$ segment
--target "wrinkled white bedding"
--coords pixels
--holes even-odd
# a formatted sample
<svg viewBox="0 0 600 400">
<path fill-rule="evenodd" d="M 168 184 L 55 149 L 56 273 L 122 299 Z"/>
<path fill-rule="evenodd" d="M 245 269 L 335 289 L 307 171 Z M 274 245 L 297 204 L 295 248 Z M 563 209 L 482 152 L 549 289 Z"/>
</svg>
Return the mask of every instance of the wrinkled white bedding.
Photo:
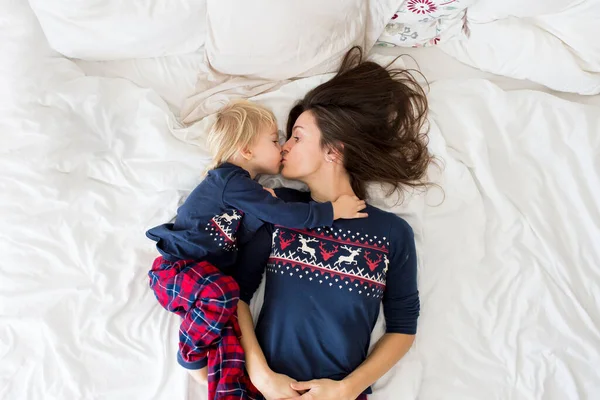
<svg viewBox="0 0 600 400">
<path fill-rule="evenodd" d="M 173 217 L 178 203 L 196 183 L 207 160 L 202 141 L 206 120 L 186 129 L 174 118 L 179 102 L 193 89 L 199 54 L 180 55 L 151 60 L 127 60 L 99 63 L 68 60 L 50 49 L 32 12 L 23 2 L 0 0 L 0 52 L 0 253 L 0 399 L 204 399 L 197 387 L 188 388 L 188 377 L 175 363 L 177 320 L 157 306 L 144 278 L 155 251 L 143 234 L 148 227 Z M 417 343 L 404 360 L 375 385 L 374 400 L 418 399 L 594 399 L 600 397 L 600 235 L 600 107 L 571 102 L 534 90 L 501 90 L 506 81 L 441 77 L 431 84 L 431 149 L 440 159 L 443 168 L 431 168 L 431 177 L 444 188 L 410 196 L 400 207 L 374 193 L 373 205 L 392 208 L 413 224 L 418 242 L 422 312 Z M 282 124 L 290 103 L 326 77 L 298 80 L 257 99 L 274 108 Z M 379 324 L 374 339 L 382 332 Z"/>
<path fill-rule="evenodd" d="M 132 1 L 106 0 L 29 0 L 31 6 L 52 48 L 69 57 L 90 60 L 118 60 L 134 58 L 145 58 L 184 54 L 198 50 L 205 43 L 207 30 L 206 23 L 206 0 L 138 0 Z"/>
<path fill-rule="evenodd" d="M 462 62 L 480 69 L 501 75 L 536 82 L 558 91 L 591 95 L 600 94 L 600 43 L 597 39 L 600 35 L 600 0 L 530 0 L 525 2 L 518 0 L 479 0 L 468 9 L 468 17 L 471 34 L 469 40 L 452 41 L 440 46 L 443 50 Z"/>
</svg>

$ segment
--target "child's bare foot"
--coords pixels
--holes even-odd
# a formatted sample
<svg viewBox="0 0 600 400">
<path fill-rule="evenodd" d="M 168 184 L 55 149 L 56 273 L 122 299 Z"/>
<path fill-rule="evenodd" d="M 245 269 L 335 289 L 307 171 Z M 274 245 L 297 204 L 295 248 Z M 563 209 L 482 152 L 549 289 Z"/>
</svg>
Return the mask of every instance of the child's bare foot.
<svg viewBox="0 0 600 400">
<path fill-rule="evenodd" d="M 197 370 L 188 370 L 189 373 L 196 382 L 202 385 L 207 385 L 208 381 L 208 374 L 207 367 Z"/>
<path fill-rule="evenodd" d="M 274 191 L 273 189 L 265 187 L 263 187 L 264 189 L 265 190 L 269 192 L 273 197 L 277 197 L 277 196 Z"/>
</svg>

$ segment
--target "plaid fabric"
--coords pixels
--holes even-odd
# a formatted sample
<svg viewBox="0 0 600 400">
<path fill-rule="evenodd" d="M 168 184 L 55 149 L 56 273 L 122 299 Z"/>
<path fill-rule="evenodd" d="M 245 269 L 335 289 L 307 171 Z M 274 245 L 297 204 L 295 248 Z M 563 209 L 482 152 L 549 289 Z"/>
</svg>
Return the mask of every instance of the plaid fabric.
<svg viewBox="0 0 600 400">
<path fill-rule="evenodd" d="M 239 288 L 234 279 L 222 273 L 210 263 L 185 260 L 172 263 L 159 256 L 154 262 L 149 275 L 151 288 L 160 304 L 167 310 L 179 315 L 182 319 L 179 331 L 179 356 L 185 363 L 208 364 L 208 392 L 210 400 L 253 400 L 262 398 L 254 387 L 245 373 L 245 356 L 239 340 L 241 334 L 236 313 L 239 296 Z"/>
</svg>

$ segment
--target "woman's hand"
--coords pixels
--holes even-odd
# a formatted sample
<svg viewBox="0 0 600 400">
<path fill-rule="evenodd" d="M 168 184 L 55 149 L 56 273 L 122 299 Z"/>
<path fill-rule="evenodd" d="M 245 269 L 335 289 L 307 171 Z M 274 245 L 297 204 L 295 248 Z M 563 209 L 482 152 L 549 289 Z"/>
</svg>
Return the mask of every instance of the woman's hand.
<svg viewBox="0 0 600 400">
<path fill-rule="evenodd" d="M 272 372 L 270 372 L 266 377 L 255 384 L 256 387 L 267 400 L 276 400 L 290 398 L 295 398 L 300 395 L 298 392 L 292 389 L 291 384 L 297 383 L 297 381 L 285 375 Z"/>
<path fill-rule="evenodd" d="M 303 395 L 284 399 L 287 400 L 355 400 L 360 394 L 351 393 L 351 391 L 343 381 L 336 381 L 328 379 L 319 379 L 306 382 L 301 382 L 291 383 L 291 388 L 300 393 L 305 392 Z"/>
</svg>

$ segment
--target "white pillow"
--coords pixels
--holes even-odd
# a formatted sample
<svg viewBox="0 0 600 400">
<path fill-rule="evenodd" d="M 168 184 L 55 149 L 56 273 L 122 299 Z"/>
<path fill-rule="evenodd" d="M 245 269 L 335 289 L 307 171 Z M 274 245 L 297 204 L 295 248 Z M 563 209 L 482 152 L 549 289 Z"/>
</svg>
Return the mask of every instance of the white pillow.
<svg viewBox="0 0 600 400">
<path fill-rule="evenodd" d="M 339 65 L 339 60 L 352 45 L 360 45 L 367 51 L 375 42 L 398 4 L 398 0 L 357 0 L 335 1 L 309 0 L 295 1 L 265 0 L 255 1 L 239 0 L 217 1 L 208 1 L 208 35 L 206 45 L 206 56 L 213 70 L 226 75 L 242 75 L 256 79 L 279 80 L 336 70 Z"/>
<path fill-rule="evenodd" d="M 499 19 L 503 19 L 512 16 L 521 18 L 534 17 L 561 12 L 582 2 L 582 0 L 531 0 L 527 1 L 519 0 L 478 0 L 473 6 L 469 8 L 469 20 L 479 23 L 491 22 Z M 587 0 L 591 2 L 597 0 Z"/>
<path fill-rule="evenodd" d="M 205 43 L 206 29 L 206 0 L 30 0 L 30 4 L 37 17 L 52 48 L 68 57 L 91 60 L 109 60 L 152 57 L 188 53 L 198 50 Z"/>
</svg>

